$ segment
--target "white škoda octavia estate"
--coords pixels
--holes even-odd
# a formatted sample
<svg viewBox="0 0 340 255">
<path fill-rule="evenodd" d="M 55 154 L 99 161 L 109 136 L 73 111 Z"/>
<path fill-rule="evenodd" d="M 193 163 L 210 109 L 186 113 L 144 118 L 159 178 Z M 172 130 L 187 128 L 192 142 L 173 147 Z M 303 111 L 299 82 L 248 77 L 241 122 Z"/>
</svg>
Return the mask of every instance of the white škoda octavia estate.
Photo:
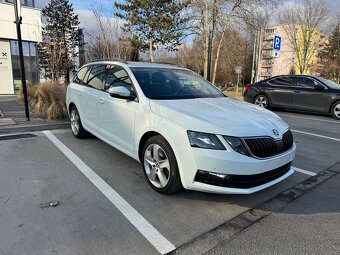
<svg viewBox="0 0 340 255">
<path fill-rule="evenodd" d="M 226 97 L 215 87 L 200 76 L 189 70 L 169 64 L 116 61 L 93 62 L 85 65 L 78 71 L 73 82 L 67 88 L 67 104 L 71 120 L 72 133 L 78 138 L 84 138 L 89 132 L 126 154 L 142 163 L 147 180 L 153 189 L 162 193 L 169 194 L 179 191 L 182 187 L 193 190 L 220 193 L 249 194 L 266 188 L 283 180 L 292 174 L 291 163 L 295 156 L 296 147 L 289 127 L 281 118 L 269 111 L 250 104 Z"/>
</svg>

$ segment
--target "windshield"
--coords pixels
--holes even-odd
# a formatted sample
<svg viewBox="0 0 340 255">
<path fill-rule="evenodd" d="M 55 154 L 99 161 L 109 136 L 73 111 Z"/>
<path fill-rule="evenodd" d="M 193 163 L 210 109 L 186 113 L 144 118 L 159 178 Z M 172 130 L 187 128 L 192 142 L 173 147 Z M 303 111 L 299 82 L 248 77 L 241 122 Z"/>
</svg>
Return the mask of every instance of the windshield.
<svg viewBox="0 0 340 255">
<path fill-rule="evenodd" d="M 224 97 L 223 93 L 214 86 L 197 74 L 189 70 L 181 69 L 159 68 L 147 68 L 131 68 L 141 88 L 146 96 L 151 99 L 182 99 L 205 98 L 211 98 Z"/>
<path fill-rule="evenodd" d="M 333 81 L 326 79 L 322 77 L 317 77 L 317 78 L 328 86 L 335 89 L 340 89 L 340 84 L 337 83 Z"/>
</svg>

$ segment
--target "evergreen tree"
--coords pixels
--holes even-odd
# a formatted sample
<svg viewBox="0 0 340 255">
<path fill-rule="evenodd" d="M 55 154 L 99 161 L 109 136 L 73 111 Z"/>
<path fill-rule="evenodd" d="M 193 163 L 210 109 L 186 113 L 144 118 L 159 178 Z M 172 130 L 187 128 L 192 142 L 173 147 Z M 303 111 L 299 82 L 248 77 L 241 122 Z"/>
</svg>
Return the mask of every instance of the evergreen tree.
<svg viewBox="0 0 340 255">
<path fill-rule="evenodd" d="M 338 23 L 333 31 L 332 35 L 329 37 L 328 42 L 324 49 L 325 50 L 322 50 L 319 56 L 321 63 L 320 70 L 319 70 L 321 75 L 334 81 L 340 83 L 340 23 Z"/>
<path fill-rule="evenodd" d="M 42 27 L 43 33 L 43 41 L 38 44 L 38 50 L 40 66 L 45 71 L 45 77 L 54 80 L 64 77 L 68 82 L 70 70 L 75 66 L 74 60 L 77 56 L 76 47 L 79 46 L 79 40 L 78 27 L 79 23 L 78 19 L 78 15 L 74 14 L 72 4 L 70 4 L 68 0 L 51 0 L 48 4 L 42 11 L 43 17 L 45 20 L 45 26 Z"/>
<path fill-rule="evenodd" d="M 120 3 L 116 0 L 114 4 L 118 10 L 114 15 L 126 21 L 123 29 L 130 32 L 139 39 L 139 46 L 141 50 L 149 50 L 150 61 L 154 62 L 154 50 L 157 46 L 162 45 L 168 50 L 175 50 L 180 44 L 180 39 L 184 36 L 183 31 L 187 19 L 181 17 L 181 12 L 189 3 L 189 1 L 163 0 L 126 0 L 125 3 Z"/>
</svg>

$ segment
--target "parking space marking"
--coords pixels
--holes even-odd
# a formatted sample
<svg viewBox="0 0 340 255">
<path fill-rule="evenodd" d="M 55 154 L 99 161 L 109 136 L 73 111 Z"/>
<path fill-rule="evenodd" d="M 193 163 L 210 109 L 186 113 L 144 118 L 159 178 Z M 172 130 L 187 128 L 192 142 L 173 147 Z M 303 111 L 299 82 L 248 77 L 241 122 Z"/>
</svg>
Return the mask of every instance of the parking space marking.
<svg viewBox="0 0 340 255">
<path fill-rule="evenodd" d="M 88 166 L 74 153 L 67 147 L 55 136 L 49 131 L 42 131 L 46 136 L 67 158 L 89 179 L 110 201 L 135 227 L 161 254 L 165 254 L 174 250 L 175 246 L 170 242 L 160 233 L 141 215 L 125 200 L 110 186 L 102 179 Z"/>
<path fill-rule="evenodd" d="M 313 133 L 306 132 L 298 130 L 291 129 L 291 131 L 298 133 L 306 134 L 307 135 L 314 136 L 327 139 L 340 142 L 340 139 L 332 137 L 325 136 Z"/>
<path fill-rule="evenodd" d="M 277 113 L 278 115 L 288 117 L 296 118 L 301 119 L 305 119 L 318 121 L 325 122 L 340 124 L 340 121 L 332 120 L 327 120 L 316 118 L 304 117 L 291 115 L 285 114 Z"/>
<path fill-rule="evenodd" d="M 316 173 L 302 169 L 295 167 L 291 167 L 292 170 L 305 174 L 311 176 L 313 176 L 318 175 Z"/>
</svg>

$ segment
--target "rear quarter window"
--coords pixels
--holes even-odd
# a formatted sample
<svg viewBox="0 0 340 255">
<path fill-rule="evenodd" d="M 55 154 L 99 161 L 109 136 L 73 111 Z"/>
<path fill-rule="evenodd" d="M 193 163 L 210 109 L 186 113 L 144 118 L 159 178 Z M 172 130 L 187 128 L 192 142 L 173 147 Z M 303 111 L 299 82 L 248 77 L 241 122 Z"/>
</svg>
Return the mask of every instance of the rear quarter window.
<svg viewBox="0 0 340 255">
<path fill-rule="evenodd" d="M 88 67 L 86 66 L 84 67 L 82 67 L 77 73 L 74 79 L 74 82 L 81 84 L 84 84 L 84 78 L 88 70 Z"/>
</svg>

